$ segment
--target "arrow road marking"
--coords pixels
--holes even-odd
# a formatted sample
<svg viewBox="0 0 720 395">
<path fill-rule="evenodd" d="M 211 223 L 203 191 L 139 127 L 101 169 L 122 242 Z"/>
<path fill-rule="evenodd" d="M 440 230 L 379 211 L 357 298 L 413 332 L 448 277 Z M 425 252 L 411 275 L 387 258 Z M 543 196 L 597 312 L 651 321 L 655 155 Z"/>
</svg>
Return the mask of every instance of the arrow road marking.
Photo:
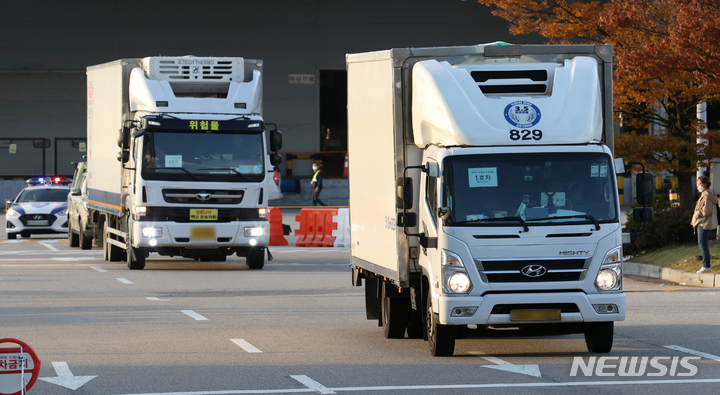
<svg viewBox="0 0 720 395">
<path fill-rule="evenodd" d="M 53 251 L 60 251 L 57 248 L 49 244 L 47 243 L 49 242 L 39 242 L 38 244 L 42 245 Z"/>
<path fill-rule="evenodd" d="M 536 377 L 542 377 L 537 364 L 533 365 L 515 365 L 508 362 L 495 357 L 489 356 L 481 352 L 470 352 L 470 354 L 480 357 L 496 365 L 481 365 L 484 367 L 508 372 L 524 374 Z"/>
<path fill-rule="evenodd" d="M 718 356 L 690 349 L 675 345 L 671 345 L 667 346 L 663 346 L 666 348 L 671 349 L 678 351 L 687 353 L 719 362 L 720 362 L 720 356 Z"/>
<path fill-rule="evenodd" d="M 70 370 L 66 362 L 52 362 L 53 367 L 58 375 L 58 377 L 39 378 L 41 380 L 67 388 L 74 391 L 93 379 L 98 376 L 74 376 Z"/>
<path fill-rule="evenodd" d="M 329 389 L 316 381 L 304 375 L 291 375 L 290 377 L 296 380 L 310 389 L 320 394 L 324 394 L 328 395 L 337 394 L 333 390 Z"/>
<path fill-rule="evenodd" d="M 262 351 L 243 339 L 230 339 L 231 341 L 249 353 L 262 353 Z"/>
</svg>

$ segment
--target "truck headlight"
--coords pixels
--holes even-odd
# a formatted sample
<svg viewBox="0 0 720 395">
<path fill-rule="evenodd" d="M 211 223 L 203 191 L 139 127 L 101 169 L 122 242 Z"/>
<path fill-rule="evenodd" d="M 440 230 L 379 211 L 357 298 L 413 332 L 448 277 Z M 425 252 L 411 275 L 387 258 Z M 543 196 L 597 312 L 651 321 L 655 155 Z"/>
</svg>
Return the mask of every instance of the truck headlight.
<svg viewBox="0 0 720 395">
<path fill-rule="evenodd" d="M 465 267 L 460 257 L 456 254 L 443 249 L 441 255 L 441 261 L 443 277 L 443 288 L 445 293 L 455 294 L 468 293 L 472 288 L 472 283 Z"/>
<path fill-rule="evenodd" d="M 162 237 L 162 228 L 158 227 L 145 227 L 143 228 L 142 229 L 142 233 L 143 237 L 148 238 L 155 238 Z"/>
<path fill-rule="evenodd" d="M 622 247 L 617 247 L 608 252 L 605 257 L 595 280 L 595 285 L 598 290 L 603 291 L 620 290 L 622 287 Z"/>
<path fill-rule="evenodd" d="M 244 236 L 247 237 L 259 237 L 263 236 L 265 230 L 261 227 L 245 227 L 244 230 Z"/>
</svg>

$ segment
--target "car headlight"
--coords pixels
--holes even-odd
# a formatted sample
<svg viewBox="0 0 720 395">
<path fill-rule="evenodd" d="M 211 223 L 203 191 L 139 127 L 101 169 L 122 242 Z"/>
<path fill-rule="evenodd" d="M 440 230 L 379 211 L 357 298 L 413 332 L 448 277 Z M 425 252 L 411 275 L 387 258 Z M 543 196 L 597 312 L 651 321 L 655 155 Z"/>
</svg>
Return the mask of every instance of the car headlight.
<svg viewBox="0 0 720 395">
<path fill-rule="evenodd" d="M 21 214 L 12 208 L 7 211 L 6 216 L 11 217 L 19 217 L 20 215 Z"/>
<path fill-rule="evenodd" d="M 596 288 L 601 291 L 609 291 L 620 290 L 622 287 L 622 247 L 617 247 L 608 252 L 605 257 L 596 278 L 595 283 Z"/>
<path fill-rule="evenodd" d="M 441 257 L 441 261 L 443 277 L 443 288 L 445 293 L 455 294 L 468 293 L 472 288 L 472 283 L 465 267 L 460 257 L 456 254 L 442 249 Z"/>
<path fill-rule="evenodd" d="M 244 236 L 247 237 L 262 237 L 264 233 L 264 229 L 261 227 L 245 227 L 244 230 Z"/>
<path fill-rule="evenodd" d="M 54 213 L 58 216 L 66 216 L 67 214 L 67 209 L 65 209 L 56 213 Z"/>
</svg>

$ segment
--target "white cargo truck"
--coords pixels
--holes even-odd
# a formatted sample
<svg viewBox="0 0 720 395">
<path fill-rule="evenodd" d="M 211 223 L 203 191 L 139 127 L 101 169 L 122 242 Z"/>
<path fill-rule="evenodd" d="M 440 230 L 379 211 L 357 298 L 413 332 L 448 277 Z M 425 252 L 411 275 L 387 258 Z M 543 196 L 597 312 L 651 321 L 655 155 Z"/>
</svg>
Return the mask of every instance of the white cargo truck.
<svg viewBox="0 0 720 395">
<path fill-rule="evenodd" d="M 426 338 L 434 356 L 453 355 L 457 330 L 522 330 L 525 335 L 584 333 L 589 352 L 610 352 L 613 341 L 613 322 L 625 319 L 626 307 L 622 284 L 623 239 L 616 175 L 626 171 L 622 160 L 613 160 L 612 45 L 511 45 L 497 43 L 477 46 L 396 49 L 347 55 L 348 89 L 349 196 L 353 285 L 361 286 L 364 279 L 367 319 L 377 319 L 387 338 Z M 643 169 L 637 186 L 641 205 L 652 201 L 651 175 Z M 640 221 L 653 219 L 651 209 L 640 208 L 635 215 Z"/>
<path fill-rule="evenodd" d="M 232 254 L 245 257 L 248 268 L 262 269 L 269 238 L 269 225 L 266 219 L 268 193 L 267 144 L 269 139 L 270 161 L 273 166 L 280 163 L 281 134 L 274 125 L 265 123 L 262 117 L 262 61 L 253 59 L 206 57 L 150 57 L 139 59 L 124 59 L 89 67 L 87 71 L 87 204 L 97 242 L 103 246 L 106 260 L 115 261 L 126 259 L 129 269 L 144 269 L 146 257 L 153 252 L 161 255 L 223 261 Z"/>
</svg>

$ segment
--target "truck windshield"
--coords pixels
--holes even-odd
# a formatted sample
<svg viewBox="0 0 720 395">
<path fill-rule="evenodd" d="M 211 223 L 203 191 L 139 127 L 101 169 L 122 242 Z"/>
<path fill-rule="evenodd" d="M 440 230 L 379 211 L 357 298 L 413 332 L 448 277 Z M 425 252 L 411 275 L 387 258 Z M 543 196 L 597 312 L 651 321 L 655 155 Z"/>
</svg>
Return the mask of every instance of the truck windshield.
<svg viewBox="0 0 720 395">
<path fill-rule="evenodd" d="M 449 226 L 476 225 L 500 226 L 517 225 L 523 222 L 529 226 L 556 224 L 614 222 L 618 221 L 616 189 L 609 156 L 602 154 L 554 154 L 518 155 L 472 155 L 446 157 L 443 163 L 443 205 L 450 208 L 452 214 L 444 223 Z"/>
<path fill-rule="evenodd" d="M 156 131 L 147 131 L 143 137 L 142 162 L 142 175 L 144 179 L 164 180 L 256 182 L 263 181 L 265 174 L 265 152 L 260 134 L 223 133 Z"/>
</svg>

